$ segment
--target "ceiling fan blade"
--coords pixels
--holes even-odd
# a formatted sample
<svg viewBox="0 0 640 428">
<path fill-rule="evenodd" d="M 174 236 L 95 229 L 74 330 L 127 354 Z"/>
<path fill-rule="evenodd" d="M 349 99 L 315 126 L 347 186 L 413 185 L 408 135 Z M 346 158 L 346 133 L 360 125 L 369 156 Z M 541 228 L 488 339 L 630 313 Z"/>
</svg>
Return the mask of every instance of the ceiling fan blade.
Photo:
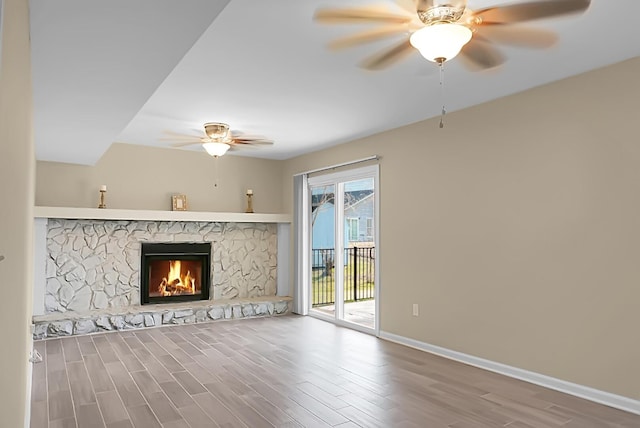
<svg viewBox="0 0 640 428">
<path fill-rule="evenodd" d="M 199 141 L 195 141 L 193 142 L 179 142 L 171 144 L 172 147 L 184 147 L 192 145 L 201 144 L 203 144 Z"/>
<path fill-rule="evenodd" d="M 539 28 L 527 27 L 520 25 L 509 26 L 493 25 L 489 26 L 482 26 L 478 28 L 478 33 L 494 42 L 507 45 L 520 47 L 539 48 L 547 48 L 553 46 L 559 38 L 555 32 L 548 30 Z"/>
<path fill-rule="evenodd" d="M 250 139 L 246 140 L 240 139 L 234 139 L 233 141 L 232 139 L 232 144 L 245 145 L 273 145 L 273 141 L 264 139 L 257 140 L 255 139 Z"/>
<path fill-rule="evenodd" d="M 261 135 L 259 135 L 249 134 L 237 131 L 232 131 L 231 135 L 232 139 L 237 140 L 268 140 L 267 138 Z"/>
<path fill-rule="evenodd" d="M 251 144 L 235 144 L 232 142 L 229 149 L 234 151 L 252 149 L 259 150 L 259 147 L 255 145 Z"/>
<path fill-rule="evenodd" d="M 417 0 L 395 0 L 396 4 L 404 10 L 410 13 L 411 14 L 415 14 L 417 10 Z"/>
<path fill-rule="evenodd" d="M 170 142 L 177 144 L 189 145 L 190 144 L 197 144 L 202 143 L 202 141 L 198 139 L 185 139 L 165 138 L 161 138 L 157 140 L 159 141 L 163 141 Z"/>
<path fill-rule="evenodd" d="M 476 36 L 474 36 L 471 41 L 464 46 L 460 54 L 463 64 L 472 71 L 478 71 L 490 69 L 498 66 L 504 63 L 505 59 L 503 55 L 493 46 L 489 43 Z"/>
<path fill-rule="evenodd" d="M 328 44 L 328 47 L 333 50 L 339 50 L 384 39 L 392 36 L 404 33 L 408 33 L 408 26 L 405 24 L 397 24 L 395 25 L 362 32 L 334 40 Z"/>
<path fill-rule="evenodd" d="M 366 69 L 373 70 L 381 70 L 405 58 L 415 51 L 408 38 L 406 39 L 388 49 L 367 58 L 360 63 L 360 66 Z"/>
<path fill-rule="evenodd" d="M 314 19 L 319 22 L 327 24 L 344 23 L 378 22 L 393 23 L 408 23 L 413 17 L 390 12 L 386 8 L 377 6 L 370 6 L 357 8 L 339 9 L 330 8 L 324 9 L 318 9 L 314 15 Z"/>
<path fill-rule="evenodd" d="M 589 7 L 591 0 L 540 0 L 525 3 L 508 5 L 488 8 L 476 11 L 475 15 L 481 19 L 483 24 L 507 24 L 557 16 L 575 13 L 583 12 Z"/>
<path fill-rule="evenodd" d="M 229 146 L 235 150 L 255 150 L 259 151 L 261 148 L 260 146 L 252 145 L 237 145 L 231 144 L 233 145 Z"/>
<path fill-rule="evenodd" d="M 194 139 L 198 139 L 202 137 L 200 135 L 184 134 L 174 132 L 165 130 L 163 133 L 171 138 L 177 139 L 180 138 L 184 139 L 187 138 Z"/>
</svg>

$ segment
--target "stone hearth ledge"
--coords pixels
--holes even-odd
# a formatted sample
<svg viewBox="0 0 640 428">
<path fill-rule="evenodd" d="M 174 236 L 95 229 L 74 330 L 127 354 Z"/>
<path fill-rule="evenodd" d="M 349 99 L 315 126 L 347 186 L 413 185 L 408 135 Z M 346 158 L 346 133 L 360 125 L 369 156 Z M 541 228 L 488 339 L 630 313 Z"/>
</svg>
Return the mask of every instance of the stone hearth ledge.
<svg viewBox="0 0 640 428">
<path fill-rule="evenodd" d="M 189 324 L 243 318 L 276 316 L 288 313 L 290 309 L 292 298 L 287 296 L 266 296 L 264 297 L 211 301 L 199 301 L 136 306 L 79 312 L 52 313 L 33 317 L 33 336 L 34 340 L 57 337 L 88 334 L 119 330 L 137 329 L 169 325 Z"/>
</svg>

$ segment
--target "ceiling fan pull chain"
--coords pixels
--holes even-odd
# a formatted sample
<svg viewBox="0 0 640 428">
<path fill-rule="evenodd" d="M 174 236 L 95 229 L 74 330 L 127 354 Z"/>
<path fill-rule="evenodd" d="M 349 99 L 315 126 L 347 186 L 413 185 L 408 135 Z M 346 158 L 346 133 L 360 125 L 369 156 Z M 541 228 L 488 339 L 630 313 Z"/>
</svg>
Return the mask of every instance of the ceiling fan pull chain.
<svg viewBox="0 0 640 428">
<path fill-rule="evenodd" d="M 218 172 L 219 167 L 218 162 L 219 156 L 214 156 L 214 187 L 216 188 L 218 187 L 218 183 L 219 171 Z"/>
<path fill-rule="evenodd" d="M 440 84 L 441 100 L 442 104 L 441 115 L 439 124 L 439 128 L 444 128 L 444 117 L 446 113 L 445 105 L 445 101 L 444 78 L 444 60 L 438 62 L 439 66 Z"/>
</svg>

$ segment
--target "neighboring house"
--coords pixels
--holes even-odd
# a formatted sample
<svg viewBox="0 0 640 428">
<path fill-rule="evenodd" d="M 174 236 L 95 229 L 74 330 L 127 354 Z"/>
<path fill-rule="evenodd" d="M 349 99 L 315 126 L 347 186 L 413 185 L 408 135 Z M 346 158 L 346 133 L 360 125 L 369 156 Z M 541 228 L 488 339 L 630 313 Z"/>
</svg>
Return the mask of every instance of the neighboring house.
<svg viewBox="0 0 640 428">
<path fill-rule="evenodd" d="M 364 192 L 361 191 L 357 192 L 348 192 L 347 196 L 351 193 L 355 193 L 352 203 L 345 207 L 345 233 L 347 234 L 348 242 L 351 244 L 359 242 L 365 242 L 373 244 L 374 238 L 374 196 L 373 191 Z"/>
<path fill-rule="evenodd" d="M 335 231 L 335 208 L 333 202 L 325 202 L 314 208 L 312 212 L 312 249 L 327 249 L 334 248 Z"/>
<path fill-rule="evenodd" d="M 312 196 L 312 268 L 326 267 L 327 263 L 332 263 L 333 251 L 335 244 L 335 210 L 333 193 Z M 346 204 L 345 209 L 345 223 L 344 227 L 345 233 L 344 247 L 348 248 L 359 242 L 373 242 L 374 222 L 373 224 L 374 199 L 372 190 L 345 191 Z M 325 253 L 319 250 L 332 250 Z"/>
<path fill-rule="evenodd" d="M 333 264 L 333 252 L 335 240 L 335 209 L 332 194 L 330 200 L 326 198 L 322 203 L 318 203 L 315 207 L 312 207 L 312 268 L 330 268 Z"/>
</svg>

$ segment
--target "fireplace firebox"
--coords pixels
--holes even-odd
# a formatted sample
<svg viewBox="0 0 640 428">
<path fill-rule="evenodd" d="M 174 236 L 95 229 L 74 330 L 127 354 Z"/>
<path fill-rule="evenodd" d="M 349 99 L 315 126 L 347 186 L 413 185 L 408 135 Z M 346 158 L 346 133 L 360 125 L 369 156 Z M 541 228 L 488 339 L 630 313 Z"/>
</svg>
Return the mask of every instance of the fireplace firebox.
<svg viewBox="0 0 640 428">
<path fill-rule="evenodd" d="M 141 304 L 169 303 L 178 301 L 209 300 L 211 253 L 211 243 L 142 243 L 141 256 L 141 275 L 140 288 Z"/>
</svg>

